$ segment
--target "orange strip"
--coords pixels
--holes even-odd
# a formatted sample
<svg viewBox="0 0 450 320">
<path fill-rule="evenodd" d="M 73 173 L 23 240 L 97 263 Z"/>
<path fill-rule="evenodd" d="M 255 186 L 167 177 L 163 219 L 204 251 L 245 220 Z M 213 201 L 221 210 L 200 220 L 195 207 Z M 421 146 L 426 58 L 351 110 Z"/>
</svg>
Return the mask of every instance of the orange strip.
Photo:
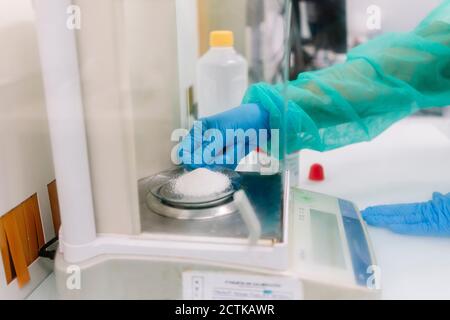
<svg viewBox="0 0 450 320">
<path fill-rule="evenodd" d="M 0 218 L 0 249 L 3 262 L 7 284 L 8 284 L 14 279 L 12 267 L 12 262 L 10 258 L 10 254 L 3 223 L 2 218 Z"/>
<path fill-rule="evenodd" d="M 30 259 L 28 262 L 28 266 L 37 259 L 39 250 L 38 246 L 37 231 L 35 226 L 34 217 L 34 210 L 32 202 L 32 197 L 26 200 L 23 204 L 23 211 L 26 228 L 28 244 L 28 248 Z"/>
<path fill-rule="evenodd" d="M 54 180 L 47 186 L 48 190 L 48 193 L 51 207 L 52 217 L 55 234 L 57 237 L 60 227 L 61 223 L 60 214 L 59 199 L 58 201 L 57 187 L 56 180 Z"/>
<path fill-rule="evenodd" d="M 45 243 L 45 239 L 44 237 L 43 230 L 40 213 L 39 205 L 38 201 L 37 194 L 32 195 L 32 202 L 34 217 L 36 231 L 37 235 L 38 243 L 38 247 L 39 249 L 43 247 Z"/>
<path fill-rule="evenodd" d="M 29 248 L 27 229 L 25 219 L 25 204 L 23 203 L 11 211 L 13 212 L 9 213 L 13 215 L 14 215 L 18 229 L 18 236 L 20 237 L 22 245 L 23 245 L 23 251 L 26 259 L 27 265 L 27 266 L 31 264 L 32 260 L 31 255 Z"/>
<path fill-rule="evenodd" d="M 30 281 L 30 275 L 27 266 L 27 262 L 25 254 L 23 250 L 24 246 L 21 240 L 19 233 L 19 228 L 16 220 L 16 216 L 11 212 L 2 217 L 7 240 L 9 246 L 12 259 L 17 276 L 17 279 L 19 287 L 22 287 Z"/>
</svg>

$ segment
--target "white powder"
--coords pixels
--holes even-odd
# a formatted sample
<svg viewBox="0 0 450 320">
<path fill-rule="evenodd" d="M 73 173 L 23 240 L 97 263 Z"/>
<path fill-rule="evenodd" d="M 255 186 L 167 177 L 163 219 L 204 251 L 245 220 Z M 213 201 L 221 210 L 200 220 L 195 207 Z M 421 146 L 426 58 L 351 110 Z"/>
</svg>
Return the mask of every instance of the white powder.
<svg viewBox="0 0 450 320">
<path fill-rule="evenodd" d="M 199 197 L 211 195 L 219 193 L 227 189 L 230 185 L 230 179 L 225 175 L 221 173 L 212 171 L 204 168 L 196 169 L 177 178 L 174 183 L 174 190 L 176 193 L 191 197 Z"/>
</svg>

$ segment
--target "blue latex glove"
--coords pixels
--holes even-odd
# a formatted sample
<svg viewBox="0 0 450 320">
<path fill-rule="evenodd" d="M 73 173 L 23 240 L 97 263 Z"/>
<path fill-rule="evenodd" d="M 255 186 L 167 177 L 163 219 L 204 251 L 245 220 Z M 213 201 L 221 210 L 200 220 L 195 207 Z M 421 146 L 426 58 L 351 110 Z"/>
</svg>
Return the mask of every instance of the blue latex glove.
<svg viewBox="0 0 450 320">
<path fill-rule="evenodd" d="M 183 165 L 190 169 L 202 167 L 210 167 L 221 166 L 234 169 L 242 158 L 258 146 L 258 134 L 256 139 L 240 138 L 239 135 L 230 141 L 227 137 L 230 133 L 229 129 L 240 129 L 245 132 L 249 129 L 255 129 L 256 134 L 261 129 L 269 129 L 269 113 L 264 109 L 255 104 L 245 104 L 226 111 L 209 117 L 203 118 L 195 122 L 189 133 L 182 141 L 180 145 L 179 154 Z M 216 139 L 218 132 L 223 139 Z"/>
<path fill-rule="evenodd" d="M 434 193 L 431 201 L 420 203 L 389 205 L 385 205 L 370 207 L 361 212 L 363 217 L 369 225 L 387 228 L 394 232 L 403 234 L 416 235 L 443 236 L 450 236 L 450 193 L 445 195 L 438 193 Z"/>
</svg>

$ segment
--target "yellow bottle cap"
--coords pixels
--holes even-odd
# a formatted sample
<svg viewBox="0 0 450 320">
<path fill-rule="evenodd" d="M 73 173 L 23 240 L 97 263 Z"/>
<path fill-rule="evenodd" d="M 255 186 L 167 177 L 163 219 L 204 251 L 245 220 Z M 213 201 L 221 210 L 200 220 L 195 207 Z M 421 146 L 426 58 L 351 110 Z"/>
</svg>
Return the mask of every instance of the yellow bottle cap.
<svg viewBox="0 0 450 320">
<path fill-rule="evenodd" d="M 210 32 L 210 47 L 232 47 L 234 43 L 234 40 L 233 31 L 221 30 L 219 31 L 214 31 Z"/>
</svg>

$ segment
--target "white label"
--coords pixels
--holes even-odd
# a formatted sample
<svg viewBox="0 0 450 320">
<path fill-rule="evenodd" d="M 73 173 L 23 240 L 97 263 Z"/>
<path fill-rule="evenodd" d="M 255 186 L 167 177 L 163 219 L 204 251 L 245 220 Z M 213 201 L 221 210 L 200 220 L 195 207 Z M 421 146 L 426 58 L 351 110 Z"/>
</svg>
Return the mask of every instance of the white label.
<svg viewBox="0 0 450 320">
<path fill-rule="evenodd" d="M 203 299 L 212 300 L 282 300 L 303 299 L 303 292 L 301 283 L 298 279 L 283 277 L 260 276 L 238 273 L 185 271 L 183 274 L 183 299 L 193 300 L 199 300 Z"/>
</svg>

